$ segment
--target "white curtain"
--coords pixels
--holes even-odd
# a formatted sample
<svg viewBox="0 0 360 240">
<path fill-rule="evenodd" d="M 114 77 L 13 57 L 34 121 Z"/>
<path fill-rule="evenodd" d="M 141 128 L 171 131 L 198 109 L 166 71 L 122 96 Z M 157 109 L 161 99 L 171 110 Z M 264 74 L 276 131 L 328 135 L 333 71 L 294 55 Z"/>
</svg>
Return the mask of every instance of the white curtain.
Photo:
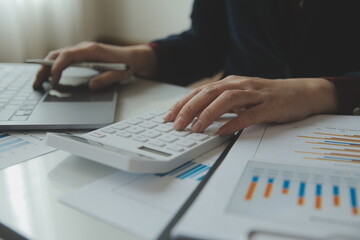
<svg viewBox="0 0 360 240">
<path fill-rule="evenodd" d="M 0 0 L 0 62 L 21 62 L 28 58 L 43 58 L 49 50 L 73 44 L 86 40 L 95 40 L 97 23 L 96 16 L 96 0 Z"/>
</svg>

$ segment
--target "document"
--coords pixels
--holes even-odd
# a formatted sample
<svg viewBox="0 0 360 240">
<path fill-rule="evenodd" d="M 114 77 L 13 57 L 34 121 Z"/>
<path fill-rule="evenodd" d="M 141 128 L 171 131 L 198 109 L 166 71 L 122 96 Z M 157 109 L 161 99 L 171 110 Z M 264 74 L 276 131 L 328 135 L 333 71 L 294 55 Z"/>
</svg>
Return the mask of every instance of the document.
<svg viewBox="0 0 360 240">
<path fill-rule="evenodd" d="M 218 147 L 212 150 L 198 158 L 183 165 L 165 174 L 135 174 L 119 171 L 71 193 L 62 197 L 60 200 L 64 203 L 101 220 L 130 232 L 142 239 L 156 239 L 167 225 L 209 170 L 218 157 L 225 148 L 226 144 Z"/>
<path fill-rule="evenodd" d="M 2 169 L 16 164 L 42 155 L 50 152 L 56 150 L 56 149 L 45 145 L 44 141 L 46 134 L 38 132 L 23 132 L 25 133 L 17 132 L 0 132 L 0 170 Z"/>
<path fill-rule="evenodd" d="M 189 237 L 203 239 L 347 239 L 359 239 L 360 229 L 360 118 L 353 116 L 342 116 L 318 115 L 301 121 L 284 124 L 271 124 L 254 126 L 244 130 L 222 163 L 193 204 L 172 231 L 172 237 Z"/>
</svg>

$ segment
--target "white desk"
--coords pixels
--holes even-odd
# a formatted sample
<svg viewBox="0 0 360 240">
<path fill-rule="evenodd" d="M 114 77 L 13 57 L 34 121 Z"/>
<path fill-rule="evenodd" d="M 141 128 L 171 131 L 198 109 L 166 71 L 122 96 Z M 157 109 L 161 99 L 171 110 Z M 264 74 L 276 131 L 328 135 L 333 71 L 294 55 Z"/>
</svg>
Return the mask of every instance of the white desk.
<svg viewBox="0 0 360 240">
<path fill-rule="evenodd" d="M 58 150 L 48 154 L 2 170 L 0 174 L 0 222 L 32 239 L 43 240 L 65 240 L 75 239 L 79 240 L 120 239 L 137 239 L 125 231 L 107 224 L 62 204 L 58 201 L 58 197 L 66 193 L 112 173 L 117 170 L 99 164 L 72 156 L 63 151 Z M 176 86 L 142 80 L 138 80 L 122 86 L 119 91 L 120 95 L 118 104 L 117 119 L 124 119 L 155 108 L 167 108 L 180 97 L 186 93 L 188 89 Z"/>
</svg>

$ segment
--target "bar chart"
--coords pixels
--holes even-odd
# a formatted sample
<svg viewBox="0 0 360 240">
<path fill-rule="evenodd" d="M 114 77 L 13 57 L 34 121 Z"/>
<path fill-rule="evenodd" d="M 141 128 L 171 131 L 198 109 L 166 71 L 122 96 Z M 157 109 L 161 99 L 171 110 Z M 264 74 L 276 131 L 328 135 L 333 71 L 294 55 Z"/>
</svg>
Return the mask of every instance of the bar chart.
<svg viewBox="0 0 360 240">
<path fill-rule="evenodd" d="M 20 133 L 10 133 L 0 132 L 0 169 L 2 169 L 18 163 L 41 155 L 55 150 L 54 148 L 46 146 L 43 142 L 45 134 L 35 133 L 28 133 L 24 134 Z"/>
<path fill-rule="evenodd" d="M 30 144 L 28 141 L 26 141 L 23 139 L 12 136 L 10 134 L 6 133 L 0 133 L 0 153 L 6 152 L 16 148 L 18 148 L 25 145 Z"/>
<path fill-rule="evenodd" d="M 162 177 L 169 176 L 178 179 L 182 180 L 187 179 L 192 179 L 197 181 L 201 181 L 205 176 L 211 167 L 207 165 L 202 163 L 198 163 L 194 161 L 190 161 L 169 172 L 161 174 L 157 174 L 157 176 Z"/>
<path fill-rule="evenodd" d="M 306 221 L 319 217 L 327 221 L 334 220 L 349 219 L 359 222 L 360 218 L 359 208 L 360 190 L 360 171 L 338 170 L 313 167 L 296 166 L 285 164 L 254 161 L 249 162 L 239 182 L 231 200 L 228 206 L 228 211 L 234 213 L 281 219 L 283 220 Z"/>
<path fill-rule="evenodd" d="M 263 134 L 262 139 L 256 152 L 252 159 L 269 159 L 269 153 L 271 153 L 272 159 L 278 162 L 300 164 L 306 165 L 315 163 L 316 165 L 323 166 L 329 164 L 346 166 L 359 165 L 360 161 L 360 128 L 348 128 L 345 126 L 340 127 L 336 126 L 308 125 L 295 122 L 295 123 L 283 125 L 271 125 L 267 126 Z"/>
<path fill-rule="evenodd" d="M 300 150 L 295 150 L 295 153 L 302 154 L 304 159 L 321 160 L 341 162 L 360 163 L 360 135 L 338 134 L 326 132 L 314 132 L 310 135 L 298 135 L 297 138 L 302 139 L 306 145 L 310 148 L 308 151 Z"/>
</svg>

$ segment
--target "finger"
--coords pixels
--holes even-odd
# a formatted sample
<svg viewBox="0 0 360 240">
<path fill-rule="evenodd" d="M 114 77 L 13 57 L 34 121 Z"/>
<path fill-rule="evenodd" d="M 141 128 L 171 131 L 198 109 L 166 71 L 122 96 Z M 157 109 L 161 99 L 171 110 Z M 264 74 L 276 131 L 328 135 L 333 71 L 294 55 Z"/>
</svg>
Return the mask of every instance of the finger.
<svg viewBox="0 0 360 240">
<path fill-rule="evenodd" d="M 246 110 L 242 112 L 235 118 L 231 120 L 225 124 L 219 129 L 218 134 L 221 135 L 228 135 L 235 132 L 243 129 L 252 125 L 253 125 L 265 122 L 266 120 L 267 115 L 268 115 L 266 107 L 264 104 L 260 104 Z"/>
<path fill-rule="evenodd" d="M 60 80 L 62 71 L 73 63 L 84 61 L 97 61 L 100 54 L 100 47 L 98 47 L 94 45 L 95 46 L 91 46 L 83 47 L 79 48 L 78 46 L 71 48 L 67 48 L 59 53 L 54 62 L 51 69 L 52 79 L 52 84 L 54 85 L 58 84 L 59 80 Z"/>
<path fill-rule="evenodd" d="M 230 90 L 236 88 L 235 84 L 231 82 L 216 82 L 218 83 L 209 84 L 202 88 L 200 92 L 191 98 L 188 102 L 183 105 L 174 122 L 174 128 L 177 130 L 182 130 L 197 116 L 212 102 L 220 95 L 226 90 Z"/>
<path fill-rule="evenodd" d="M 99 90 L 105 88 L 114 84 L 120 81 L 120 80 L 124 80 L 130 77 L 130 73 L 127 71 L 107 71 L 103 73 L 98 75 L 90 80 L 89 84 L 89 88 L 92 90 Z"/>
<path fill-rule="evenodd" d="M 50 76 L 51 76 L 51 67 L 47 66 L 42 66 L 37 73 L 35 80 L 33 84 L 33 89 L 38 90 L 42 89 L 42 84 L 46 81 L 48 81 Z M 59 51 L 52 51 L 44 58 L 47 60 L 52 60 L 56 59 L 59 54 Z"/>
<path fill-rule="evenodd" d="M 42 66 L 39 71 L 38 71 L 34 82 L 33 83 L 33 88 L 34 90 L 38 90 L 42 89 L 42 84 L 46 81 L 48 81 L 50 75 L 51 69 L 50 67 L 46 66 Z"/>
<path fill-rule="evenodd" d="M 196 88 L 191 91 L 187 95 L 183 97 L 170 107 L 170 108 L 163 118 L 165 122 L 170 122 L 175 120 L 178 114 L 185 104 L 192 98 L 202 90 L 200 88 Z"/>
<path fill-rule="evenodd" d="M 203 109 L 196 122 L 193 124 L 192 129 L 195 132 L 202 132 L 211 124 L 217 119 L 226 113 L 233 112 L 239 112 L 239 109 L 243 109 L 250 105 L 253 106 L 259 104 L 263 102 L 263 100 L 260 93 L 256 91 L 230 90 L 226 90 L 217 98 L 204 109 Z"/>
</svg>

